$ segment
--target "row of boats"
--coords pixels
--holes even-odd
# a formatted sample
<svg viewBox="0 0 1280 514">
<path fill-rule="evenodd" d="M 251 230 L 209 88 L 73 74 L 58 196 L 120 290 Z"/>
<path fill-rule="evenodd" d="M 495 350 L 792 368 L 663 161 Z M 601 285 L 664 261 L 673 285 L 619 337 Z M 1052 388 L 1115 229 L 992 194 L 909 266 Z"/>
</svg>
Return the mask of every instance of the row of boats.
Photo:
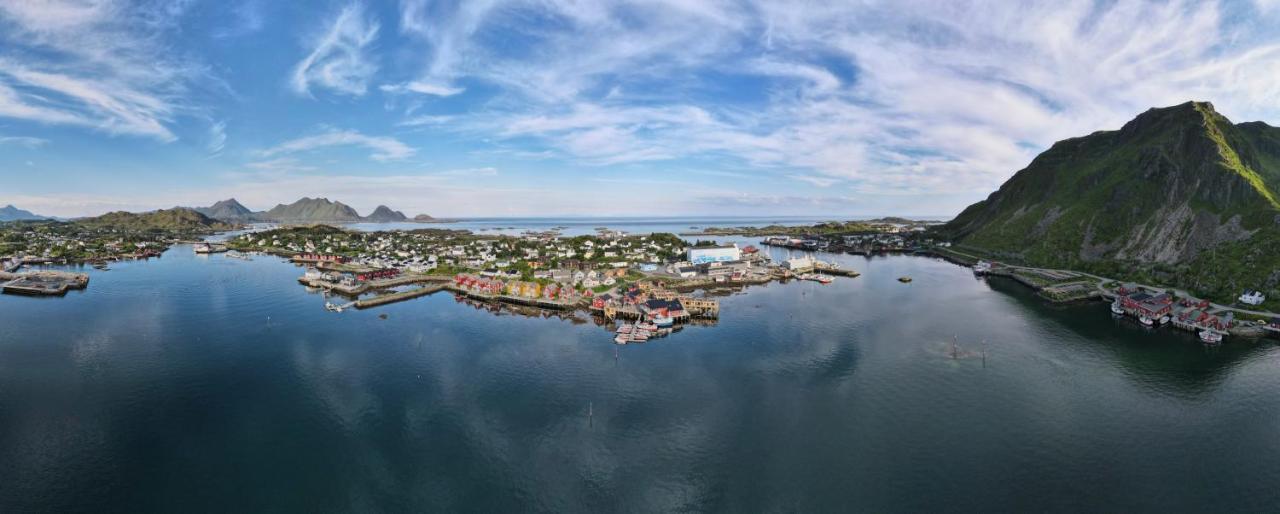
<svg viewBox="0 0 1280 514">
<path fill-rule="evenodd" d="M 807 273 L 796 276 L 802 280 L 806 280 L 818 282 L 824 285 L 829 284 L 833 282 L 833 277 L 824 274 L 816 273 Z"/>
<path fill-rule="evenodd" d="M 616 329 L 614 340 L 616 344 L 623 345 L 630 343 L 642 343 L 652 338 L 667 335 L 673 331 L 674 321 L 671 317 L 658 316 L 648 321 L 642 321 L 634 323 L 624 323 Z"/>
<path fill-rule="evenodd" d="M 1223 334 L 1219 331 L 1207 329 L 1203 329 L 1199 331 L 1198 335 L 1202 342 L 1211 345 L 1215 345 L 1220 344 L 1223 340 Z M 1147 316 L 1138 316 L 1138 322 L 1147 327 L 1153 327 L 1171 322 L 1171 317 L 1166 315 L 1158 319 L 1153 319 Z M 1119 316 L 1123 316 L 1126 314 L 1118 299 L 1110 305 L 1110 309 L 1113 314 Z"/>
</svg>

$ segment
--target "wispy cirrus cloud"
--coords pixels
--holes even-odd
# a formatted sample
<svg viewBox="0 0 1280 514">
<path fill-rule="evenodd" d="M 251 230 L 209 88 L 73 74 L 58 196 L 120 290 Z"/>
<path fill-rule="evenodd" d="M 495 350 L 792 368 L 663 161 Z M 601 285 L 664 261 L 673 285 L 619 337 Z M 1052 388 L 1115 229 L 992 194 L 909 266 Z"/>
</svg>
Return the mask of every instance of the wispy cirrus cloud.
<svg viewBox="0 0 1280 514">
<path fill-rule="evenodd" d="M 585 164 L 602 166 L 708 157 L 737 162 L 756 173 L 787 177 L 819 187 L 840 187 L 857 194 L 918 194 L 962 190 L 976 200 L 1054 141 L 1118 125 L 1147 108 L 1198 99 L 1212 100 L 1226 113 L 1243 119 L 1280 118 L 1280 36 L 1268 24 L 1269 2 L 1248 3 L 1131 0 L 1017 3 L 996 8 L 972 2 L 829 2 L 798 7 L 793 2 L 697 0 L 601 3 L 496 1 L 443 4 L 406 0 L 401 2 L 401 31 L 425 42 L 430 57 L 422 76 L 435 81 L 475 80 L 497 86 L 502 92 L 487 110 L 449 127 L 506 140 L 534 141 Z M 508 52 L 497 34 L 512 35 L 522 42 L 521 52 Z M 527 23 L 531 19 L 550 19 L 556 30 Z"/>
<path fill-rule="evenodd" d="M 195 57 L 175 54 L 168 42 L 174 35 L 185 4 L 158 5 L 99 0 L 51 0 L 39 2 L 0 2 L 0 112 L 0 116 L 54 125 L 69 125 L 87 127 L 109 133 L 145 136 L 164 141 L 177 139 L 170 127 L 178 116 L 200 109 L 185 100 L 190 85 L 196 82 L 215 83 Z"/>
<path fill-rule="evenodd" d="M 227 139 L 226 126 L 226 121 L 220 121 L 210 124 L 207 133 L 206 150 L 212 155 L 216 155 L 221 154 L 225 147 Z"/>
<path fill-rule="evenodd" d="M 49 139 L 27 136 L 0 136 L 0 145 L 12 145 L 24 147 L 28 149 L 35 149 L 43 147 L 50 143 Z"/>
<path fill-rule="evenodd" d="M 444 85 L 420 81 L 413 81 L 400 84 L 391 84 L 379 86 L 381 91 L 394 94 L 409 93 L 414 93 L 431 96 L 443 97 L 447 97 L 459 94 L 465 91 L 465 88 Z"/>
<path fill-rule="evenodd" d="M 365 95 L 369 82 L 379 68 L 370 50 L 379 33 L 379 24 L 368 16 L 363 5 L 359 3 L 351 3 L 341 9 L 333 19 L 327 23 L 324 31 L 310 43 L 314 46 L 309 54 L 294 66 L 289 85 L 297 94 L 310 95 L 313 85 L 338 93 L 355 96 Z"/>
<path fill-rule="evenodd" d="M 370 158 L 376 161 L 388 161 L 401 160 L 412 156 L 417 152 L 413 148 L 394 138 L 381 136 L 370 136 L 351 130 L 331 130 L 320 134 L 297 138 L 257 152 L 258 157 L 268 158 L 310 151 L 326 147 L 349 146 L 363 147 L 371 151 Z"/>
</svg>

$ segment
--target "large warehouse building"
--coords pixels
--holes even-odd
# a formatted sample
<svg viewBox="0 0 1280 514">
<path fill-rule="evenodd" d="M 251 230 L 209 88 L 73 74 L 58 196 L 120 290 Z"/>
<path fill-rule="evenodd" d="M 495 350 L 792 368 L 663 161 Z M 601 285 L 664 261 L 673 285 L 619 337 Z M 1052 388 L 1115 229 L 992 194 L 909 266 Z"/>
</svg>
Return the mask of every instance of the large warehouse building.
<svg viewBox="0 0 1280 514">
<path fill-rule="evenodd" d="M 714 262 L 719 262 L 736 261 L 741 259 L 741 250 L 734 244 L 727 246 L 715 246 L 693 247 L 688 248 L 687 253 L 687 257 L 688 261 L 694 264 L 702 264 Z"/>
</svg>

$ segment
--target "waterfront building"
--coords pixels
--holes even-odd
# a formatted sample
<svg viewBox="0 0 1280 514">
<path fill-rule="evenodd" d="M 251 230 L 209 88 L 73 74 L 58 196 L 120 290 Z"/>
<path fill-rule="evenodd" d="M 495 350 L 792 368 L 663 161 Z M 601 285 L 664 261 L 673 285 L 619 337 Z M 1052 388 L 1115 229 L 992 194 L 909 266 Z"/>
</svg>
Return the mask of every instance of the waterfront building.
<svg viewBox="0 0 1280 514">
<path fill-rule="evenodd" d="M 736 261 L 741 260 L 741 251 L 736 244 L 722 246 L 713 246 L 691 247 L 687 249 L 687 260 L 694 264 L 702 264 L 714 262 L 719 262 Z"/>
<path fill-rule="evenodd" d="M 1173 298 L 1167 292 L 1154 295 L 1143 291 L 1140 291 L 1121 298 L 1121 307 L 1127 312 L 1135 316 L 1145 317 L 1154 320 L 1159 320 L 1172 312 Z"/>
<path fill-rule="evenodd" d="M 803 256 L 796 258 L 788 258 L 783 264 L 784 268 L 794 273 L 806 272 L 813 271 L 815 266 L 815 261 L 813 257 L 809 256 Z"/>
</svg>

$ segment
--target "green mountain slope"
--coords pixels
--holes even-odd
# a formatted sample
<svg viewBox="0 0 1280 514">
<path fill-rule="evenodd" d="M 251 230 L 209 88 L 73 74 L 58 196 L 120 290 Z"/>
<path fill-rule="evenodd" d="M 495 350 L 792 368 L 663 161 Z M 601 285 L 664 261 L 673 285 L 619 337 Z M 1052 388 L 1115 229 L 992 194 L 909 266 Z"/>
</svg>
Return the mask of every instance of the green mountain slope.
<svg viewBox="0 0 1280 514">
<path fill-rule="evenodd" d="M 266 212 L 264 218 L 269 220 L 283 222 L 358 222 L 362 220 L 361 216 L 352 208 L 342 203 L 322 198 L 313 199 L 305 197 L 289 205 L 280 204 Z"/>
<path fill-rule="evenodd" d="M 76 220 L 76 224 L 90 228 L 109 229 L 131 231 L 153 231 L 208 232 L 233 229 L 234 225 L 213 219 L 194 210 L 185 208 L 175 208 L 142 213 L 133 213 L 122 211 L 108 213 L 101 216 Z"/>
<path fill-rule="evenodd" d="M 1234 124 L 1204 102 L 1191 102 L 1177 106 L 1148 110 L 1116 131 L 1104 131 L 1056 143 L 984 200 L 969 207 L 940 230 L 962 245 L 1005 259 L 1046 266 L 1089 270 L 1129 278 L 1148 278 L 1186 287 L 1223 299 L 1246 287 L 1276 288 L 1280 283 L 1275 268 L 1280 265 L 1280 253 L 1245 258 L 1255 248 L 1280 236 L 1280 129 L 1258 122 Z M 1225 271 L 1203 270 L 1209 264 Z"/>
<path fill-rule="evenodd" d="M 212 218 L 225 221 L 237 221 L 242 222 L 255 220 L 259 218 L 260 213 L 255 213 L 239 203 L 235 198 L 219 201 L 209 207 L 202 207 L 194 208 L 194 210 Z"/>
</svg>

